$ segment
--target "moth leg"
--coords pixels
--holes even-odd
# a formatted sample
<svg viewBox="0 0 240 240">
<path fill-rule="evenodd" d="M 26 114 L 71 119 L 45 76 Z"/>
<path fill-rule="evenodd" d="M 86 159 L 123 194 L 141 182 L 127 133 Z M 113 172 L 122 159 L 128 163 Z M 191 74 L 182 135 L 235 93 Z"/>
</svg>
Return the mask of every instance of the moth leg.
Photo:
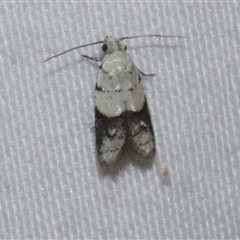
<svg viewBox="0 0 240 240">
<path fill-rule="evenodd" d="M 128 128 L 132 145 L 135 151 L 142 156 L 146 158 L 150 158 L 154 156 L 155 152 L 155 142 L 153 130 L 151 121 L 148 108 L 147 106 L 147 102 L 145 102 L 145 104 L 143 108 L 140 112 L 131 113 L 128 118 Z"/>
<path fill-rule="evenodd" d="M 90 57 L 86 55 L 82 54 L 81 55 L 86 58 L 97 62 L 102 60 L 103 58 L 102 57 L 96 58 Z"/>
<path fill-rule="evenodd" d="M 154 76 L 156 74 L 147 74 L 143 72 L 138 68 L 137 68 L 139 72 L 142 76 Z"/>
<path fill-rule="evenodd" d="M 96 109 L 95 112 L 95 119 L 96 137 L 96 141 L 97 149 L 99 160 L 101 164 L 110 164 L 114 163 L 121 157 L 124 146 L 127 136 L 125 122 L 124 124 L 125 119 L 120 117 L 109 118 L 103 115 Z"/>
</svg>

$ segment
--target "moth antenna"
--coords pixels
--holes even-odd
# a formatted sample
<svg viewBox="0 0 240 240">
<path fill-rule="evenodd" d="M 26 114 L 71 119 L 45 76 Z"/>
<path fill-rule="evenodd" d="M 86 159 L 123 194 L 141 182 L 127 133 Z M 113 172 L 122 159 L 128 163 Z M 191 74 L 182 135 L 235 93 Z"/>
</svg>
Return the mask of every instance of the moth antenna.
<svg viewBox="0 0 240 240">
<path fill-rule="evenodd" d="M 53 58 L 55 58 L 66 53 L 76 49 L 88 46 L 97 44 L 102 43 L 103 43 L 103 41 L 100 41 L 92 43 L 79 46 L 72 48 L 61 53 L 48 58 L 42 62 L 45 62 Z"/>
<path fill-rule="evenodd" d="M 139 38 L 144 37 L 156 37 L 171 38 L 185 38 L 181 36 L 169 35 L 161 35 L 155 34 L 151 34 L 149 35 L 144 35 L 134 36 L 130 36 L 119 38 L 120 42 L 121 41 L 125 39 Z"/>
</svg>

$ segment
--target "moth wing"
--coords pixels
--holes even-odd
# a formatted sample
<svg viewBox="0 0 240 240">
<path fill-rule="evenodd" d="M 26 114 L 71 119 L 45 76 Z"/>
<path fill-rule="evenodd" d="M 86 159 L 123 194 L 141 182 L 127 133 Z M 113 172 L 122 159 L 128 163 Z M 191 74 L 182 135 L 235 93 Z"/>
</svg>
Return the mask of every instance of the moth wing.
<svg viewBox="0 0 240 240">
<path fill-rule="evenodd" d="M 137 112 L 132 112 L 130 116 L 128 118 L 128 131 L 130 136 L 129 137 L 133 147 L 136 152 L 142 156 L 146 158 L 151 158 L 154 156 L 155 152 L 155 142 L 152 124 L 147 104 L 147 103 L 146 99 L 143 107 L 141 111 Z"/>
<path fill-rule="evenodd" d="M 96 143 L 98 155 L 100 163 L 105 164 L 111 164 L 115 162 L 121 157 L 125 142 L 127 137 L 126 130 L 126 125 L 124 121 L 126 119 L 119 117 L 117 117 L 109 118 L 100 113 L 96 107 L 95 112 L 95 117 L 96 139 Z"/>
</svg>

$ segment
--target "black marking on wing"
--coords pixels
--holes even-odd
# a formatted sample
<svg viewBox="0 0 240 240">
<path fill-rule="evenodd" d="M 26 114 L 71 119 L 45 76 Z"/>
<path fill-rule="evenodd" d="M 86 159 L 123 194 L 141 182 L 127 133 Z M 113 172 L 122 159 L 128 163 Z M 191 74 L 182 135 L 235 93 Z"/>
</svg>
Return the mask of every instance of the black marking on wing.
<svg viewBox="0 0 240 240">
<path fill-rule="evenodd" d="M 136 85 L 134 85 L 127 90 L 128 91 L 133 92 L 140 83 L 141 85 L 141 82 L 139 81 L 134 84 Z"/>
<path fill-rule="evenodd" d="M 113 92 L 117 93 L 122 92 L 122 89 L 115 89 L 114 91 L 106 90 L 96 84 L 95 89 L 96 91 L 109 93 Z"/>
<path fill-rule="evenodd" d="M 101 163 L 111 163 L 115 162 L 121 157 L 123 150 L 126 138 L 127 138 L 127 132 L 126 117 L 118 116 L 120 117 L 109 118 L 100 113 L 96 107 L 95 109 L 95 119 L 96 139 L 96 143 L 98 155 L 99 159 Z M 108 152 L 115 152 L 114 156 L 117 156 L 113 159 L 110 159 L 106 157 L 107 153 Z M 114 141 L 118 141 L 119 143 L 123 142 L 122 145 L 116 146 L 118 147 L 114 146 L 114 145 Z M 108 143 L 108 146 L 104 146 L 104 140 L 106 143 L 106 138 L 111 143 L 113 143 L 112 145 Z M 107 150 L 104 153 L 102 149 L 103 148 Z"/>
<path fill-rule="evenodd" d="M 123 152 L 126 141 L 129 138 L 135 151 L 144 157 L 150 158 L 154 155 L 155 151 L 155 143 L 153 129 L 149 112 L 146 99 L 144 106 L 142 110 L 138 112 L 132 112 L 130 111 L 122 113 L 121 115 L 117 117 L 109 118 L 100 113 L 96 107 L 95 110 L 95 119 L 96 139 L 96 143 L 98 155 L 100 163 L 113 163 L 117 161 L 121 156 Z M 105 158 L 107 154 L 106 155 L 107 150 L 109 152 L 115 152 L 115 158 L 113 159 Z M 149 139 L 141 139 L 141 134 L 146 134 L 144 133 L 149 133 L 150 137 Z M 150 142 L 154 147 L 146 150 L 145 145 L 149 144 Z M 113 143 L 119 141 L 120 145 L 116 147 Z M 106 138 L 108 141 L 108 146 L 104 146 L 104 141 L 106 144 Z M 136 142 L 136 138 L 140 138 L 140 140 Z M 103 153 L 103 147 L 106 150 Z"/>
<path fill-rule="evenodd" d="M 145 98 L 145 103 L 143 108 L 141 111 L 137 112 L 129 112 L 128 117 L 128 132 L 130 135 L 129 137 L 132 143 L 134 150 L 140 154 L 141 155 L 145 157 L 152 158 L 155 153 L 155 143 L 154 134 L 148 107 L 146 99 Z M 149 134 L 149 138 L 145 139 L 140 137 L 145 134 Z M 147 147 L 145 150 L 145 147 L 148 143 L 154 147 L 148 149 Z"/>
<path fill-rule="evenodd" d="M 102 87 L 100 87 L 96 84 L 95 90 L 98 91 L 103 91 Z"/>
</svg>

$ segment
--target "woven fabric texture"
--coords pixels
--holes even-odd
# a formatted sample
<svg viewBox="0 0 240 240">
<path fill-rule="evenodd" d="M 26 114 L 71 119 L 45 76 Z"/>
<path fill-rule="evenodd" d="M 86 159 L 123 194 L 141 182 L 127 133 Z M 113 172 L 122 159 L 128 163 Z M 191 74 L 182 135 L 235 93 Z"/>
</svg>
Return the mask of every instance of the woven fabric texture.
<svg viewBox="0 0 240 240">
<path fill-rule="evenodd" d="M 239 60 L 240 46 L 240 4 L 232 1 L 51 1 L 0 1 L 0 32 L 0 239 L 143 239 L 240 239 L 240 233 L 240 82 Z M 141 34 L 182 35 L 185 39 L 167 38 L 141 38 L 123 41 L 136 64 L 145 73 L 155 73 L 154 77 L 142 79 L 150 110 L 155 134 L 157 153 L 152 164 L 144 165 L 138 163 L 136 155 L 129 151 L 123 157 L 124 163 L 112 172 L 102 172 L 97 163 L 94 128 L 94 89 L 99 64 L 82 58 L 81 54 L 97 57 L 102 55 L 100 44 L 73 51 L 43 64 L 44 59 L 75 46 L 102 40 L 108 35 L 121 37 Z M 169 179 L 163 179 L 162 170 L 165 166 L 169 171 Z"/>
</svg>

